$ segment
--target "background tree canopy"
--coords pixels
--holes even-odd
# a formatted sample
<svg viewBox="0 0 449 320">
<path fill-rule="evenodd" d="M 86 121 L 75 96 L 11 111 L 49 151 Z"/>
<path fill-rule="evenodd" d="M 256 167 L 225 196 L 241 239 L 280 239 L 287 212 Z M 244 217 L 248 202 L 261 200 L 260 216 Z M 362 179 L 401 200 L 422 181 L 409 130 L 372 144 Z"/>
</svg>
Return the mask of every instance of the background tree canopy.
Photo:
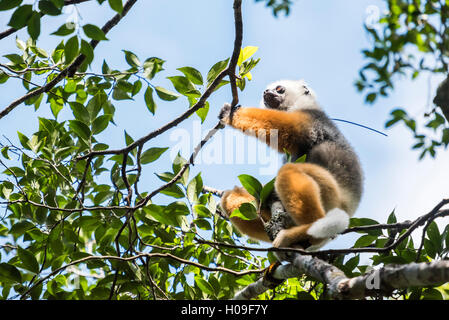
<svg viewBox="0 0 449 320">
<path fill-rule="evenodd" d="M 266 267 L 277 260 L 273 249 L 242 237 L 221 214 L 218 205 L 220 193 L 218 179 L 196 160 L 202 149 L 220 135 L 216 116 L 220 107 L 211 103 L 214 96 L 237 105 L 251 89 L 250 83 L 264 59 L 255 42 L 247 43 L 244 36 L 259 25 L 251 19 L 246 26 L 245 11 L 265 5 L 279 24 L 288 23 L 295 6 L 293 1 L 258 0 L 244 4 L 242 16 L 241 0 L 216 5 L 218 9 L 208 16 L 224 16 L 226 33 L 204 41 L 219 41 L 228 50 L 215 56 L 212 42 L 208 42 L 209 47 L 198 45 L 193 52 L 185 51 L 162 36 L 147 55 L 136 54 L 130 43 L 145 41 L 146 25 L 122 38 L 114 36 L 118 29 L 131 22 L 130 17 L 140 3 L 136 0 L 52 0 L 44 1 L 0 0 L 2 55 L 0 62 L 0 88 L 23 87 L 24 93 L 3 89 L 0 110 L 0 127 L 14 126 L 17 132 L 1 132 L 0 179 L 0 294 L 3 299 L 227 299 L 234 297 L 268 299 L 384 298 L 389 299 L 447 299 L 449 295 L 448 278 L 449 227 L 435 222 L 449 214 L 446 200 L 437 203 L 412 221 L 399 221 L 395 212 L 383 212 L 385 219 L 381 223 L 360 213 L 344 233 L 354 236 L 345 249 L 325 249 L 315 253 L 296 251 L 299 266 L 316 266 L 314 274 L 290 268 L 291 263 L 279 268 L 275 276 L 287 280 L 271 289 L 259 280 Z M 375 27 L 363 24 L 370 38 L 369 47 L 363 51 L 364 63 L 353 88 L 362 91 L 368 104 L 392 93 L 399 74 L 415 79 L 425 73 L 445 77 L 447 73 L 447 41 L 446 22 L 449 11 L 444 1 L 388 1 Z M 417 141 L 413 148 L 421 150 L 421 158 L 428 154 L 435 157 L 437 149 L 445 149 L 449 143 L 447 90 L 444 83 L 430 93 L 434 102 L 425 113 L 427 131 L 423 132 L 405 106 L 391 110 L 391 119 L 385 119 L 387 128 L 401 121 L 412 131 Z M 172 130 L 189 122 L 211 123 L 211 128 L 192 144 L 190 155 L 184 156 L 166 137 Z M 272 176 L 260 181 L 251 173 L 234 170 L 233 174 L 248 191 L 263 201 L 272 187 Z M 336 290 L 330 274 L 339 273 L 341 282 L 352 278 L 364 281 L 372 275 L 379 284 L 356 295 L 350 289 L 346 291 Z M 395 283 L 372 271 L 381 269 L 384 275 L 405 275 L 419 267 L 422 273 L 417 282 Z M 120 51 L 97 55 L 103 44 L 123 41 Z M 246 219 L 256 218 L 256 207 L 242 206 L 237 214 Z M 200 53 L 210 59 L 205 70 L 193 64 Z M 193 34 L 177 29 L 181 41 L 201 41 Z M 138 136 L 132 133 L 141 119 L 148 123 Z M 172 16 L 170 10 L 162 10 L 157 15 L 166 17 L 168 30 Z M 83 18 L 87 8 L 94 13 L 95 21 Z M 178 58 L 176 67 L 171 66 L 165 55 Z M 50 47 L 40 45 L 47 37 L 55 44 Z M 122 127 L 123 116 L 132 120 L 126 128 Z M 15 116 L 25 108 L 26 118 Z"/>
</svg>

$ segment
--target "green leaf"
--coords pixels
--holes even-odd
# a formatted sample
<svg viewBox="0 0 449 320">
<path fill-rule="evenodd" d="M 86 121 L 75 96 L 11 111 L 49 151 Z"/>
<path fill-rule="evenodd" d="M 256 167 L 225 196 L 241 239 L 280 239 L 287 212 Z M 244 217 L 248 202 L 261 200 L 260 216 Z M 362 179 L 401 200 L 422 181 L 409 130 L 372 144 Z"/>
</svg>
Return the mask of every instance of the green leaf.
<svg viewBox="0 0 449 320">
<path fill-rule="evenodd" d="M 29 19 L 27 25 L 27 29 L 30 36 L 33 40 L 35 40 L 39 37 L 40 33 L 40 13 L 33 11 L 30 18 Z"/>
<path fill-rule="evenodd" d="M 153 204 L 151 204 L 144 208 L 144 211 L 156 220 L 166 225 L 179 226 L 176 216 L 167 214 L 164 211 L 162 206 L 160 206 Z"/>
<path fill-rule="evenodd" d="M 395 215 L 395 210 L 393 210 L 390 214 L 387 220 L 387 224 L 392 224 L 397 223 L 397 219 Z"/>
<path fill-rule="evenodd" d="M 125 54 L 125 59 L 127 62 L 131 67 L 135 67 L 137 68 L 141 66 L 141 63 L 137 56 L 132 52 L 131 51 L 123 50 L 122 50 Z"/>
<path fill-rule="evenodd" d="M 207 80 L 208 86 L 212 83 L 219 74 L 226 68 L 228 64 L 229 58 L 224 60 L 223 60 L 216 63 L 212 66 L 207 75 Z"/>
<path fill-rule="evenodd" d="M 130 144 L 134 143 L 134 140 L 126 131 L 125 129 L 124 133 L 125 137 L 125 140 L 126 146 L 132 145 Z"/>
<path fill-rule="evenodd" d="M 161 180 L 165 182 L 170 182 L 168 181 L 172 180 L 175 175 L 176 174 L 174 174 L 170 172 L 166 172 L 162 173 L 159 173 L 161 174 L 156 173 L 156 176 Z"/>
<path fill-rule="evenodd" d="M 51 1 L 45 0 L 40 0 L 38 6 L 40 11 L 48 15 L 56 16 L 60 14 L 61 14 L 61 10 L 54 5 Z"/>
<path fill-rule="evenodd" d="M 83 65 L 90 65 L 93 60 L 94 56 L 94 52 L 92 47 L 89 42 L 85 41 L 87 40 L 82 39 L 81 41 L 81 45 L 80 52 L 81 53 L 85 56 L 85 61 L 84 59 Z"/>
<path fill-rule="evenodd" d="M 243 174 L 238 176 L 239 179 L 242 185 L 248 192 L 249 193 L 257 199 L 261 198 L 260 197 L 260 193 L 263 188 L 261 183 L 255 178 L 251 176 L 246 174 Z"/>
<path fill-rule="evenodd" d="M 184 198 L 185 195 L 183 191 L 178 185 L 174 184 L 164 189 L 159 193 L 161 193 L 168 196 L 173 197 L 177 199 Z"/>
<path fill-rule="evenodd" d="M 112 96 L 114 100 L 132 100 L 132 99 L 126 91 L 122 89 L 117 86 L 115 86 L 113 90 L 113 92 Z"/>
<path fill-rule="evenodd" d="M 167 77 L 172 83 L 176 90 L 177 91 L 183 95 L 187 95 L 191 94 L 196 96 L 196 95 L 200 96 L 201 95 L 199 92 L 188 78 L 183 76 L 174 76 L 172 77 Z"/>
<path fill-rule="evenodd" d="M 145 92 L 144 97 L 145 103 L 147 107 L 147 108 L 154 116 L 157 106 L 153 98 L 153 89 L 149 86 L 148 86 Z"/>
<path fill-rule="evenodd" d="M 258 217 L 257 210 L 253 204 L 251 203 L 242 203 L 239 208 L 234 210 L 231 214 L 230 217 L 237 217 L 243 220 L 253 220 L 257 218 Z"/>
<path fill-rule="evenodd" d="M 351 218 L 350 221 L 350 227 L 364 226 L 375 225 L 379 224 L 380 223 L 375 220 L 367 218 Z M 378 236 L 382 235 L 382 231 L 380 230 L 370 230 L 366 231 L 363 231 L 363 232 L 373 236 Z"/>
<path fill-rule="evenodd" d="M 17 268 L 10 264 L 6 263 L 0 263 L 0 280 L 7 282 L 17 283 L 21 283 L 22 282 L 22 278 L 21 274 Z"/>
<path fill-rule="evenodd" d="M 258 49 L 258 47 L 252 46 L 248 46 L 246 47 L 241 49 L 238 60 L 237 65 L 239 65 L 240 66 L 243 62 L 244 61 L 250 58 Z"/>
<path fill-rule="evenodd" d="M 0 0 L 0 11 L 4 11 L 12 9 L 18 6 L 22 3 L 22 0 Z"/>
<path fill-rule="evenodd" d="M 212 230 L 212 228 L 208 220 L 204 219 L 195 219 L 193 222 L 197 227 L 203 230 Z"/>
<path fill-rule="evenodd" d="M 274 189 L 275 178 L 273 178 L 273 179 L 263 186 L 263 187 L 260 193 L 260 197 L 259 201 L 261 207 L 266 201 L 273 191 Z"/>
<path fill-rule="evenodd" d="M 78 54 L 79 50 L 79 43 L 78 38 L 76 35 L 67 40 L 67 41 L 65 45 L 64 51 L 66 63 L 67 64 L 71 63 Z"/>
<path fill-rule="evenodd" d="M 195 213 L 199 216 L 197 217 L 207 218 L 211 217 L 211 213 L 209 209 L 203 205 L 201 204 L 197 205 L 195 205 L 194 208 Z"/>
<path fill-rule="evenodd" d="M 195 276 L 195 282 L 197 286 L 198 286 L 200 290 L 208 294 L 209 295 L 214 295 L 214 291 L 213 288 L 210 283 L 203 279 L 199 276 Z"/>
<path fill-rule="evenodd" d="M 428 256 L 432 258 L 432 259 L 436 259 L 435 258 L 438 252 L 437 248 L 433 242 L 428 239 L 424 239 L 424 248 Z"/>
<path fill-rule="evenodd" d="M 173 173 L 176 174 L 180 171 L 183 166 L 187 163 L 187 160 L 182 157 L 179 152 L 178 153 L 174 160 L 173 161 L 172 165 Z M 186 186 L 189 175 L 189 169 L 187 166 L 187 169 L 179 180 L 184 186 L 185 184 Z"/>
<path fill-rule="evenodd" d="M 82 139 L 83 139 L 87 144 L 91 136 L 91 132 L 88 126 L 84 123 L 78 120 L 69 120 L 69 127 L 74 131 L 76 135 Z"/>
<path fill-rule="evenodd" d="M 2 148 L 1 151 L 2 154 L 5 159 L 11 160 L 11 159 L 8 153 L 9 148 L 10 147 L 6 146 Z"/>
<path fill-rule="evenodd" d="M 307 154 L 305 154 L 303 155 L 297 159 L 296 158 L 295 163 L 304 163 L 306 162 Z"/>
<path fill-rule="evenodd" d="M 92 121 L 97 117 L 103 106 L 107 101 L 108 97 L 107 96 L 103 91 L 99 91 L 94 97 L 90 99 L 86 107 L 87 111 L 89 112 L 90 120 Z"/>
<path fill-rule="evenodd" d="M 85 106 L 80 103 L 76 102 L 69 102 L 69 104 L 73 114 L 77 120 L 81 121 L 86 124 L 90 124 L 90 116 L 89 112 Z"/>
<path fill-rule="evenodd" d="M 28 20 L 30 17 L 33 11 L 32 9 L 32 5 L 24 5 L 17 8 L 12 15 L 8 25 L 16 29 L 20 29 L 25 26 L 27 25 Z"/>
<path fill-rule="evenodd" d="M 190 202 L 195 202 L 198 200 L 198 196 L 202 191 L 203 186 L 203 182 L 201 177 L 201 173 L 200 173 L 188 183 L 186 195 Z"/>
<path fill-rule="evenodd" d="M 58 115 L 61 110 L 62 110 L 63 106 L 62 101 L 52 98 L 50 98 L 50 108 L 55 118 L 57 118 Z"/>
<path fill-rule="evenodd" d="M 110 120 L 112 119 L 112 115 L 108 114 L 106 114 L 98 117 L 93 121 L 92 126 L 92 134 L 94 135 L 99 133 L 106 129 Z"/>
<path fill-rule="evenodd" d="M 34 254 L 33 254 L 27 250 L 23 249 L 20 247 L 18 247 L 18 255 L 23 264 L 23 267 L 28 270 L 36 274 L 39 272 L 39 265 L 36 259 Z"/>
<path fill-rule="evenodd" d="M 365 99 L 365 102 L 370 104 L 374 102 L 375 101 L 377 97 L 377 93 L 371 93 L 367 95 Z"/>
<path fill-rule="evenodd" d="M 360 255 L 357 254 L 357 255 L 348 260 L 345 264 L 345 266 L 348 271 L 352 271 L 358 266 L 360 259 Z"/>
<path fill-rule="evenodd" d="M 133 86 L 132 90 L 131 95 L 134 96 L 139 93 L 142 87 L 142 82 L 140 80 L 136 80 L 133 85 Z"/>
<path fill-rule="evenodd" d="M 371 244 L 378 238 L 377 236 L 367 235 L 363 235 L 363 236 L 359 238 L 356 242 L 353 247 L 356 248 L 366 247 Z"/>
<path fill-rule="evenodd" d="M 367 218 L 351 218 L 350 223 L 350 227 L 361 226 L 375 225 L 379 224 L 379 222 L 373 219 Z"/>
<path fill-rule="evenodd" d="M 425 300 L 442 300 L 444 299 L 442 293 L 438 290 L 434 288 L 426 288 L 422 294 L 422 299 Z"/>
<path fill-rule="evenodd" d="M 186 203 L 180 201 L 176 201 L 169 204 L 169 205 L 164 208 L 164 212 L 167 214 L 179 216 L 186 216 L 190 214 L 190 212 L 188 206 L 187 207 Z"/>
<path fill-rule="evenodd" d="M 30 222 L 25 220 L 23 220 L 16 223 L 12 226 L 10 230 L 10 234 L 15 235 L 13 236 L 18 237 L 22 235 L 27 231 L 32 229 L 36 226 Z"/>
<path fill-rule="evenodd" d="M 166 101 L 171 101 L 176 100 L 179 96 L 175 93 L 169 90 L 159 86 L 158 86 L 156 87 L 155 88 L 156 92 L 159 98 Z"/>
<path fill-rule="evenodd" d="M 108 40 L 105 35 L 103 31 L 97 26 L 92 24 L 87 24 L 83 26 L 83 30 L 87 37 L 91 38 L 91 39 L 99 41 L 104 40 Z"/>
<path fill-rule="evenodd" d="M 22 57 L 23 56 L 21 56 L 17 54 L 8 54 L 3 56 L 10 60 L 13 64 L 21 64 L 25 63 Z"/>
<path fill-rule="evenodd" d="M 31 150 L 28 144 L 29 138 L 25 135 L 18 131 L 17 133 L 18 135 L 19 140 L 21 144 L 25 149 L 30 150 Z"/>
<path fill-rule="evenodd" d="M 159 58 L 155 57 L 151 57 L 151 58 L 146 59 L 143 65 L 144 69 L 144 77 L 150 80 L 159 72 L 163 70 L 163 65 L 165 61 Z"/>
<path fill-rule="evenodd" d="M 435 248 L 438 252 L 441 251 L 442 247 L 442 238 L 437 225 L 435 222 L 436 221 L 432 221 L 427 229 L 426 233 L 429 239 L 433 244 Z"/>
<path fill-rule="evenodd" d="M 201 73 L 196 69 L 192 67 L 181 67 L 183 68 L 178 68 L 177 70 L 181 71 L 191 82 L 197 85 L 203 85 L 203 79 Z"/>
<path fill-rule="evenodd" d="M 108 0 L 109 4 L 112 9 L 120 14 L 122 13 L 123 9 L 123 5 L 122 0 Z"/>
<path fill-rule="evenodd" d="M 68 93 L 75 93 L 77 88 L 77 81 L 73 79 L 68 79 L 64 87 L 64 91 Z"/>
<path fill-rule="evenodd" d="M 5 186 L 3 186 L 2 190 L 1 190 L 5 199 L 9 200 L 11 194 L 13 190 L 12 188 L 8 188 Z"/>
<path fill-rule="evenodd" d="M 33 152 L 36 153 L 38 152 L 39 148 L 41 145 L 43 141 L 41 139 L 40 141 L 38 137 L 35 133 L 28 142 L 28 144 Z"/>
<path fill-rule="evenodd" d="M 142 153 L 141 158 L 141 163 L 143 164 L 147 164 L 155 161 L 169 148 L 162 148 L 155 147 L 151 148 Z"/>
<path fill-rule="evenodd" d="M 51 35 L 64 36 L 66 36 L 74 32 L 75 30 L 75 25 L 70 23 L 65 23 L 59 27 L 55 32 L 51 33 Z"/>
<path fill-rule="evenodd" d="M 209 103 L 210 102 L 206 101 L 203 107 L 199 108 L 196 112 L 196 113 L 199 117 L 201 119 L 201 123 L 203 123 L 205 120 L 208 114 L 209 110 Z"/>
<path fill-rule="evenodd" d="M 445 240 L 446 249 L 449 249 L 449 224 L 447 224 L 445 229 L 443 233 L 443 236 L 442 236 Z"/>
<path fill-rule="evenodd" d="M 20 37 L 16 37 L 16 44 L 17 48 L 18 48 L 23 51 L 26 51 L 27 47 L 28 47 L 27 44 L 23 41 L 18 38 Z"/>
<path fill-rule="evenodd" d="M 397 219 L 395 215 L 395 210 L 393 210 L 390 214 L 387 220 L 387 224 L 393 224 L 397 223 Z M 389 228 L 387 231 L 387 232 L 389 236 L 393 233 L 392 232 Z"/>
</svg>

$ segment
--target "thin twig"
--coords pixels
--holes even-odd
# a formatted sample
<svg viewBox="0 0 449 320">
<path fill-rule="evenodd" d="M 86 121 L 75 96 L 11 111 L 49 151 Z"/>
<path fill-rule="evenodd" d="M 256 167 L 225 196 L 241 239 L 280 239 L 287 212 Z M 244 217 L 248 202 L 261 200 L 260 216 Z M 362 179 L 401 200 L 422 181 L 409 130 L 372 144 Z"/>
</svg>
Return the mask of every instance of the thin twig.
<svg viewBox="0 0 449 320">
<path fill-rule="evenodd" d="M 0 32 L 0 40 L 7 37 L 12 34 L 18 31 L 20 29 L 10 28 L 2 32 Z M 91 0 L 67 0 L 65 1 L 64 2 L 64 6 L 73 5 L 89 1 Z M 42 18 L 45 14 L 41 12 L 40 14 Z"/>
<path fill-rule="evenodd" d="M 81 54 L 76 57 L 74 61 L 65 68 L 52 80 L 45 85 L 39 88 L 29 92 L 21 97 L 17 99 L 0 112 L 0 119 L 4 117 L 17 107 L 19 105 L 29 99 L 42 93 L 48 92 L 67 76 L 72 76 L 85 60 L 84 54 Z M 137 0 L 128 0 L 124 6 L 121 14 L 117 14 L 111 19 L 102 27 L 102 31 L 106 34 L 116 25 L 119 23 L 122 18 L 126 15 Z M 90 45 L 94 50 L 100 41 L 96 40 L 90 40 Z"/>
<path fill-rule="evenodd" d="M 25 298 L 33 288 L 39 285 L 60 272 L 71 266 L 91 261 L 100 260 L 114 260 L 126 262 L 133 261 L 142 257 L 153 258 L 162 258 L 174 260 L 181 263 L 191 265 L 199 268 L 203 270 L 215 272 L 225 272 L 237 276 L 241 276 L 249 274 L 259 274 L 264 271 L 261 269 L 255 270 L 235 271 L 227 268 L 221 267 L 210 267 L 205 265 L 181 258 L 172 254 L 168 253 L 140 253 L 133 256 L 128 257 L 110 256 L 112 255 L 104 256 L 90 256 L 79 259 L 71 262 L 52 271 L 46 276 L 42 278 L 38 281 L 31 287 L 21 295 L 21 299 Z"/>
</svg>

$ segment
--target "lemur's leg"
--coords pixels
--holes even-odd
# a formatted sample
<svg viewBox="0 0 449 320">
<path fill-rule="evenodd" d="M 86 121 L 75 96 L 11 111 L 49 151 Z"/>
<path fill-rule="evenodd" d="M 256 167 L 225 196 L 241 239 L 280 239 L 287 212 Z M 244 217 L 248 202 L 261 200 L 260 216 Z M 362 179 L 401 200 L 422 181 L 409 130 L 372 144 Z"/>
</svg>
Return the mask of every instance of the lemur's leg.
<svg viewBox="0 0 449 320">
<path fill-rule="evenodd" d="M 252 200 L 256 199 L 251 195 L 243 188 L 236 187 L 232 190 L 225 191 L 221 198 L 221 205 L 225 212 L 228 218 L 234 210 L 239 208 L 242 203 L 254 201 Z M 259 240 L 270 242 L 270 240 L 264 229 L 263 223 L 257 218 L 253 220 L 244 220 L 237 217 L 232 217 L 230 219 L 234 226 L 241 232 L 248 235 L 250 237 Z M 264 209 L 261 214 L 266 221 L 270 219 L 271 214 L 269 210 Z"/>
<path fill-rule="evenodd" d="M 312 122 L 309 116 L 305 113 L 298 111 L 288 112 L 277 110 L 245 107 L 241 107 L 232 112 L 230 111 L 226 115 L 226 108 L 222 109 L 222 113 L 220 117 L 225 123 L 237 129 L 241 130 L 246 134 L 256 136 L 270 146 L 276 147 L 270 142 L 277 143 L 277 150 L 283 154 L 286 150 L 291 154 L 296 154 L 301 141 L 298 140 L 302 137 L 306 136 Z M 270 134 L 277 135 L 277 139 L 270 141 Z"/>
<path fill-rule="evenodd" d="M 313 164 L 287 163 L 280 169 L 275 182 L 275 189 L 280 199 L 286 210 L 297 224 L 297 226 L 287 229 L 281 230 L 273 242 L 273 245 L 277 247 L 288 247 L 293 244 L 303 242 L 307 242 L 312 245 L 323 241 L 323 238 L 315 238 L 307 233 L 312 224 L 325 216 L 327 211 L 338 206 L 340 199 L 338 184 L 330 173 L 325 169 Z"/>
</svg>

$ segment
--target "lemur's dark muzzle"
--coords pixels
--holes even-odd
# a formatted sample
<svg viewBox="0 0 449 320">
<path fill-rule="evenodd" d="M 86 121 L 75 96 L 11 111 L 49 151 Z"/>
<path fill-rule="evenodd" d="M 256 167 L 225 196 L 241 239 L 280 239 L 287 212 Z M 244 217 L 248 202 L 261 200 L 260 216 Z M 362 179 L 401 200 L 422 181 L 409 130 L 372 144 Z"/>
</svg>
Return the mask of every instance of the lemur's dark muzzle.
<svg viewBox="0 0 449 320">
<path fill-rule="evenodd" d="M 269 108 L 276 109 L 278 108 L 281 102 L 279 95 L 272 91 L 268 89 L 264 91 L 263 96 L 264 101 L 265 105 Z"/>
</svg>

